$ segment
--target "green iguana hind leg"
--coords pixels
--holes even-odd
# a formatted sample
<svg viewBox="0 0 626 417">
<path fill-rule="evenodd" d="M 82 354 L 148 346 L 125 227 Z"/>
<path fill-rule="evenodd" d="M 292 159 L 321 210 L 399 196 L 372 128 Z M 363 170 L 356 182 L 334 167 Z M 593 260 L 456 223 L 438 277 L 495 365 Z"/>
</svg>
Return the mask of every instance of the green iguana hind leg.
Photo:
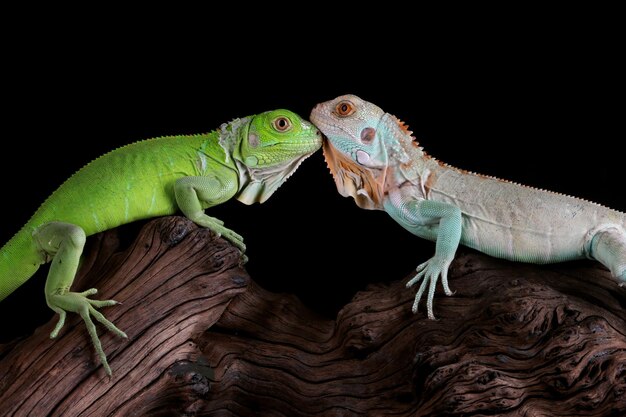
<svg viewBox="0 0 626 417">
<path fill-rule="evenodd" d="M 613 276 L 617 278 L 620 282 L 620 286 L 626 286 L 626 232 L 620 227 L 609 227 L 601 229 L 593 236 L 589 250 L 590 256 L 600 262 L 610 270 Z"/>
<path fill-rule="evenodd" d="M 116 305 L 116 301 L 110 300 L 100 301 L 86 298 L 97 293 L 97 289 L 91 289 L 78 293 L 69 291 L 75 276 L 86 238 L 84 231 L 78 226 L 72 224 L 59 222 L 50 222 L 37 229 L 33 236 L 42 251 L 52 258 L 50 267 L 45 287 L 46 300 L 49 307 L 59 315 L 59 321 L 49 337 L 55 338 L 64 324 L 67 311 L 80 314 L 86 325 L 96 351 L 108 375 L 112 374 L 91 317 L 92 316 L 109 330 L 121 337 L 126 338 L 126 334 L 120 330 L 100 313 L 95 308 Z"/>
</svg>

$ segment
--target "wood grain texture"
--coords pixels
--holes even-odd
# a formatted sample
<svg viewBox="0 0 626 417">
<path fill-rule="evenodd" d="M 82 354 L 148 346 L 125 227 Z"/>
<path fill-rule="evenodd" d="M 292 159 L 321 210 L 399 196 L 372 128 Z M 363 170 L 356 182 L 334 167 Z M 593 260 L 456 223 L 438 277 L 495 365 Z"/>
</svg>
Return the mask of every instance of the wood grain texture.
<svg viewBox="0 0 626 417">
<path fill-rule="evenodd" d="M 342 309 L 335 320 L 324 319 L 308 309 L 294 296 L 273 294 L 257 286 L 238 264 L 239 254 L 230 244 L 180 217 L 168 217 L 148 222 L 128 248 L 121 247 L 116 230 L 95 237 L 75 288 L 99 287 L 101 298 L 113 298 L 125 303 L 105 310 L 106 316 L 129 334 L 128 342 L 103 333 L 101 338 L 114 374 L 110 381 L 97 363 L 82 322 L 72 315 L 57 341 L 47 339 L 56 318 L 23 341 L 0 346 L 0 415 L 15 416 L 395 416 L 614 416 L 626 415 L 626 290 L 619 288 L 605 270 L 588 261 L 541 267 L 496 260 L 470 251 L 459 253 L 451 269 L 450 284 L 456 295 L 447 298 L 438 292 L 434 305 L 438 321 L 427 320 L 422 311 L 414 316 L 410 311 L 414 291 L 404 288 L 404 279 L 367 287 Z"/>
<path fill-rule="evenodd" d="M 181 217 L 167 217 L 150 222 L 141 231 L 129 248 L 119 251 L 120 241 L 115 230 L 99 235 L 93 239 L 74 286 L 77 290 L 98 287 L 100 299 L 114 298 L 124 304 L 102 310 L 105 316 L 128 334 L 128 341 L 118 338 L 98 327 L 101 341 L 113 371 L 113 379 L 109 379 L 98 362 L 84 325 L 77 315 L 70 315 L 57 340 L 52 341 L 47 337 L 57 321 L 56 317 L 25 340 L 6 349 L 0 349 L 0 415 L 69 416 L 148 415 L 176 402 L 168 400 L 178 389 L 191 394 L 198 384 L 207 387 L 211 369 L 203 364 L 202 355 L 194 340 L 214 324 L 233 297 L 245 290 L 249 278 L 238 266 L 239 252 L 222 239 L 218 239 L 210 232 Z M 181 369 L 192 368 L 196 379 L 193 385 L 180 378 Z"/>
</svg>

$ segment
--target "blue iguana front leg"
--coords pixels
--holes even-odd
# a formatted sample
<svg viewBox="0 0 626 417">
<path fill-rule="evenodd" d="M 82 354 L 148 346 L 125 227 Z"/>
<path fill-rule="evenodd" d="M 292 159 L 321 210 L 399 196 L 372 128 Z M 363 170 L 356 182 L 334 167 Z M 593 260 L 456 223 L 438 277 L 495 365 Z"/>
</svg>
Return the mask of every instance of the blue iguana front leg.
<svg viewBox="0 0 626 417">
<path fill-rule="evenodd" d="M 412 309 L 414 313 L 417 312 L 419 302 L 428 285 L 427 308 L 427 314 L 430 319 L 434 319 L 433 306 L 433 301 L 438 278 L 441 277 L 443 287 L 447 296 L 452 295 L 447 278 L 448 269 L 454 257 L 460 241 L 462 230 L 462 217 L 461 210 L 456 206 L 444 202 L 416 199 L 411 186 L 403 189 L 396 189 L 389 193 L 389 197 L 384 204 L 385 211 L 402 226 L 411 232 L 419 236 L 436 242 L 435 256 L 417 267 L 417 274 L 406 284 L 407 288 L 423 280 L 416 294 Z"/>
<path fill-rule="evenodd" d="M 74 224 L 59 222 L 51 222 L 43 225 L 36 230 L 33 236 L 39 248 L 47 257 L 52 259 L 45 286 L 46 301 L 49 307 L 59 315 L 59 320 L 49 337 L 55 338 L 65 323 L 66 313 L 71 312 L 80 314 L 86 326 L 97 354 L 107 374 L 111 376 L 111 371 L 91 317 L 92 316 L 109 330 L 120 337 L 127 338 L 126 334 L 120 330 L 95 309 L 118 304 L 115 300 L 93 300 L 86 297 L 96 294 L 98 290 L 94 288 L 78 293 L 69 291 L 75 276 L 86 239 L 85 233 L 82 228 Z"/>
</svg>

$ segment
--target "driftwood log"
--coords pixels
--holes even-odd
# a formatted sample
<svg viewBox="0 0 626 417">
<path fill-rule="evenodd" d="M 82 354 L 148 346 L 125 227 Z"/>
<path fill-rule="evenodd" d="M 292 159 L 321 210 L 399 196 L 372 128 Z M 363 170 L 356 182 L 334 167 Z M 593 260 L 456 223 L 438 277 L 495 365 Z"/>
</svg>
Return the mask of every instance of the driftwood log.
<svg viewBox="0 0 626 417">
<path fill-rule="evenodd" d="M 105 309 L 106 316 L 129 334 L 126 341 L 98 329 L 114 374 L 110 380 L 99 365 L 81 319 L 72 314 L 56 342 L 48 339 L 57 317 L 22 340 L 0 346 L 0 416 L 486 416 L 626 416 L 626 290 L 620 289 L 604 270 L 589 261 L 542 267 L 504 262 L 469 251 L 460 251 L 451 269 L 451 286 L 457 291 L 453 297 L 436 296 L 437 322 L 410 312 L 414 291 L 404 289 L 404 280 L 371 286 L 355 295 L 334 320 L 324 320 L 303 306 L 295 296 L 268 293 L 253 282 L 239 263 L 239 252 L 222 239 L 180 217 L 166 217 L 146 223 L 129 247 L 121 248 L 116 230 L 91 238 L 91 245 L 74 288 L 99 288 L 99 298 L 123 301 L 123 305 Z"/>
</svg>

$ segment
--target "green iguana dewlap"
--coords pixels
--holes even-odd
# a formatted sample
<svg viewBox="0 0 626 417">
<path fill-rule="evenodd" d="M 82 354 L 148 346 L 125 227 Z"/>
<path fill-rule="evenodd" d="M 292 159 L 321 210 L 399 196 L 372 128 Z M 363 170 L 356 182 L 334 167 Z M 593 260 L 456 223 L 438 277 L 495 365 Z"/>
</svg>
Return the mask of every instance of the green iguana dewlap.
<svg viewBox="0 0 626 417">
<path fill-rule="evenodd" d="M 409 287 L 422 280 L 413 305 L 413 312 L 417 311 L 418 304 L 428 285 L 427 316 L 433 320 L 433 299 L 437 281 L 440 276 L 446 294 L 451 295 L 447 280 L 447 272 L 459 243 L 493 256 L 510 260 L 541 264 L 588 258 L 599 260 L 623 286 L 626 281 L 626 214 L 585 200 L 468 172 L 446 165 L 427 155 L 415 141 L 407 127 L 398 119 L 376 106 L 353 95 L 345 95 L 316 106 L 309 117 L 328 139 L 324 141 L 324 154 L 340 194 L 353 197 L 360 208 L 385 211 L 404 228 L 416 235 L 436 242 L 435 255 L 417 267 L 417 274 L 407 283 Z"/>
<path fill-rule="evenodd" d="M 69 291 L 76 273 L 86 237 L 136 220 L 174 214 L 179 210 L 198 225 L 208 228 L 227 239 L 244 252 L 245 246 L 240 235 L 223 226 L 223 222 L 204 213 L 206 208 L 220 204 L 234 197 L 246 204 L 265 202 L 298 167 L 302 161 L 321 147 L 321 135 L 316 128 L 292 112 L 285 110 L 275 110 L 233 121 L 210 133 L 204 134 L 163 137 L 136 142 L 110 152 L 93 161 L 74 174 L 47 199 L 26 224 L 0 251 L 0 302 L 32 276 L 41 264 L 51 261 L 45 288 L 47 305 L 61 316 L 50 337 L 55 338 L 64 323 L 66 312 L 76 312 L 83 318 L 100 359 L 107 373 L 111 372 L 90 315 L 120 337 L 127 336 L 95 309 L 115 304 L 113 300 L 99 301 L 86 298 L 97 293 L 95 288 L 79 293 Z"/>
</svg>

